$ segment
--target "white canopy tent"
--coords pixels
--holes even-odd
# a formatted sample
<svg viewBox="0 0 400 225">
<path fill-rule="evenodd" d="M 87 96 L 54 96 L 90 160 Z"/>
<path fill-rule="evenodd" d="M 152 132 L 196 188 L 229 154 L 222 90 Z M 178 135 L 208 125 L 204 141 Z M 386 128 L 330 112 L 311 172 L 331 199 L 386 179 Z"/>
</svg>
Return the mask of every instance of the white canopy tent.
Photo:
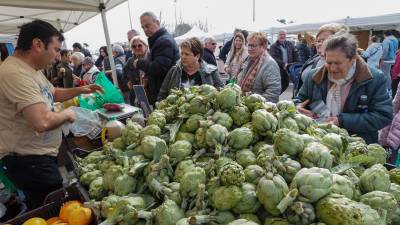
<svg viewBox="0 0 400 225">
<path fill-rule="evenodd" d="M 202 42 L 206 37 L 211 36 L 211 35 L 205 32 L 204 32 L 197 27 L 198 26 L 193 26 L 191 30 L 190 30 L 186 33 L 180 36 L 176 37 L 175 36 L 175 40 L 178 44 L 180 43 L 184 40 L 188 38 L 195 37 L 199 38 Z"/>
<path fill-rule="evenodd" d="M 127 0 L 0 0 L 0 34 L 18 34 L 20 25 L 36 19 L 47 21 L 62 32 L 66 32 L 100 13 L 102 17 L 103 26 L 112 72 L 113 81 L 115 86 L 118 86 L 118 84 L 112 52 L 106 16 L 106 11 L 107 11 L 126 1 Z"/>
<path fill-rule="evenodd" d="M 342 19 L 331 21 L 314 23 L 302 24 L 293 24 L 282 26 L 273 26 L 265 30 L 267 33 L 275 34 L 279 32 L 279 30 L 284 29 L 289 33 L 314 32 L 318 30 L 321 25 L 328 23 L 341 23 L 349 26 L 352 31 L 365 30 L 390 30 L 392 29 L 400 31 L 400 13 L 394 13 L 396 14 L 391 14 L 376 16 L 353 18 L 349 17 Z"/>
</svg>

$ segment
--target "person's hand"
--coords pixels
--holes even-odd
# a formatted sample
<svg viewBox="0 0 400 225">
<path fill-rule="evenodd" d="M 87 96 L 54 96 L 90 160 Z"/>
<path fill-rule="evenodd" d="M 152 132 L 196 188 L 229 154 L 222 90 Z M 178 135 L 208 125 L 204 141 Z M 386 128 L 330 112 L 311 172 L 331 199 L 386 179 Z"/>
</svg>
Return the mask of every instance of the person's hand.
<svg viewBox="0 0 400 225">
<path fill-rule="evenodd" d="M 65 115 L 67 119 L 66 121 L 71 123 L 75 121 L 76 119 L 76 114 L 69 108 L 66 109 L 61 112 L 65 114 L 63 115 Z"/>
<path fill-rule="evenodd" d="M 339 124 L 338 117 L 334 116 L 332 117 L 328 117 L 326 120 L 327 123 L 332 124 L 338 126 L 339 126 Z"/>
<path fill-rule="evenodd" d="M 102 86 L 96 84 L 92 84 L 88 85 L 80 87 L 81 91 L 80 89 L 81 94 L 87 94 L 94 93 L 96 93 L 94 92 L 99 93 L 99 92 L 104 93 L 104 90 Z"/>
<path fill-rule="evenodd" d="M 284 67 L 286 71 L 288 68 L 288 63 L 285 63 Z"/>
<path fill-rule="evenodd" d="M 229 67 L 227 66 L 225 66 L 224 69 L 224 71 L 228 74 L 231 72 Z"/>
<path fill-rule="evenodd" d="M 310 100 L 309 99 L 305 100 L 305 101 L 301 103 L 296 106 L 298 111 L 302 114 L 312 118 L 314 117 L 314 113 L 311 111 L 306 109 L 306 106 L 309 104 Z"/>
</svg>

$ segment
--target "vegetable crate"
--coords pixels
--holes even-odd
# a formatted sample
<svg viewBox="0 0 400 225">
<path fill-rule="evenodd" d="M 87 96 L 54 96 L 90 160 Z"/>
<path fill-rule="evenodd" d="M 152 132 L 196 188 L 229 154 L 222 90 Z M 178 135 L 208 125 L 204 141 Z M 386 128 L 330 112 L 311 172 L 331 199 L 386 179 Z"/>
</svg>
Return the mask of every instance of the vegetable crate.
<svg viewBox="0 0 400 225">
<path fill-rule="evenodd" d="M 82 202 L 82 203 L 90 200 L 88 195 L 85 189 L 78 183 L 74 183 L 69 186 L 65 188 L 62 188 L 51 193 L 47 196 L 44 202 L 43 206 L 33 210 L 25 213 L 17 217 L 6 222 L 5 224 L 21 225 L 27 220 L 34 217 L 40 217 L 46 219 L 59 215 L 59 211 L 63 203 L 72 200 L 78 200 Z M 91 225 L 95 225 L 100 224 L 95 213 L 93 219 Z"/>
</svg>

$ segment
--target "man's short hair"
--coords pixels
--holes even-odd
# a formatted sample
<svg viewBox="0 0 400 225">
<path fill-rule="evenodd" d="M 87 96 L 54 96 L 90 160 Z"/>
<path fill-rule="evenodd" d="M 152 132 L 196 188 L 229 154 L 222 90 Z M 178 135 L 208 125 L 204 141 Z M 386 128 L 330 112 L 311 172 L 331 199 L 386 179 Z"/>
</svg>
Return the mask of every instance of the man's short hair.
<svg viewBox="0 0 400 225">
<path fill-rule="evenodd" d="M 74 48 L 82 49 L 82 45 L 81 44 L 76 42 L 77 43 L 75 43 L 71 46 Z"/>
<path fill-rule="evenodd" d="M 213 36 L 208 36 L 204 38 L 204 44 L 206 44 L 213 41 L 217 41 L 216 40 Z"/>
<path fill-rule="evenodd" d="M 82 64 L 86 65 L 90 65 L 93 66 L 94 64 L 94 62 L 92 58 L 90 57 L 85 57 L 82 63 Z"/>
<path fill-rule="evenodd" d="M 16 49 L 24 51 L 28 51 L 32 46 L 32 40 L 36 38 L 40 39 L 44 44 L 46 49 L 47 49 L 48 45 L 52 40 L 53 37 L 57 37 L 60 42 L 63 42 L 65 39 L 63 35 L 53 26 L 49 23 L 41 20 L 35 20 L 33 21 L 25 24 L 21 26 L 20 32 L 18 37 Z"/>
<path fill-rule="evenodd" d="M 384 35 L 387 36 L 393 35 L 393 34 L 392 30 L 386 30 L 385 32 L 384 30 Z"/>
<path fill-rule="evenodd" d="M 63 56 L 67 56 L 70 52 L 70 50 L 64 49 L 63 48 L 60 52 L 60 55 Z"/>
<path fill-rule="evenodd" d="M 137 36 L 141 34 L 137 31 L 138 30 L 132 29 L 128 31 L 127 34 L 132 34 L 133 36 Z"/>
<path fill-rule="evenodd" d="M 153 21 L 157 21 L 159 20 L 155 13 L 154 13 L 150 11 L 146 11 L 148 12 L 143 12 L 145 13 L 141 14 L 140 18 L 145 17 L 145 16 L 150 17 Z"/>
</svg>

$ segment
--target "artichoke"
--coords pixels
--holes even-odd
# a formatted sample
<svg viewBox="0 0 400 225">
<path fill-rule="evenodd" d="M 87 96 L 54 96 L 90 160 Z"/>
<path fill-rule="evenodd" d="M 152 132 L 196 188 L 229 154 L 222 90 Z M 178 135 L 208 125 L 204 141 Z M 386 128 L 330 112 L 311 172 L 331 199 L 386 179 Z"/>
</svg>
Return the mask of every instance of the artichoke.
<svg viewBox="0 0 400 225">
<path fill-rule="evenodd" d="M 259 181 L 265 174 L 265 172 L 263 168 L 257 165 L 249 165 L 249 166 L 245 168 L 244 172 L 245 176 L 245 180 L 247 183 L 251 183 L 257 185 Z"/>
<path fill-rule="evenodd" d="M 244 103 L 250 111 L 250 112 L 254 112 L 257 109 L 264 103 L 265 103 L 265 98 L 262 96 L 258 94 L 252 94 L 250 95 L 245 97 L 244 99 Z"/>
<path fill-rule="evenodd" d="M 256 193 L 256 187 L 254 184 L 248 183 L 244 183 L 241 187 L 242 193 L 242 197 L 239 203 L 232 209 L 235 213 L 239 214 L 248 213 L 253 213 L 257 212 L 261 205 L 259 201 L 258 200 Z"/>
<path fill-rule="evenodd" d="M 399 185 L 395 183 L 391 183 L 391 184 L 390 188 L 388 192 L 392 194 L 393 194 L 393 195 L 395 198 L 398 204 L 400 205 L 400 185 Z"/>
<path fill-rule="evenodd" d="M 284 128 L 277 131 L 274 136 L 274 146 L 277 151 L 281 154 L 286 154 L 291 156 L 295 156 L 303 151 L 304 147 L 304 143 L 300 135 L 288 129 Z"/>
<path fill-rule="evenodd" d="M 155 154 L 160 155 L 167 153 L 167 148 L 168 148 L 165 141 L 164 140 L 154 136 L 147 136 L 142 139 L 141 144 L 138 148 L 138 152 L 139 152 L 145 156 L 146 158 L 153 159 L 153 158 Z"/>
<path fill-rule="evenodd" d="M 332 155 L 335 156 L 335 162 L 339 162 L 343 160 L 343 157 L 346 149 L 346 144 L 344 138 L 337 134 L 333 133 L 329 133 L 323 137 L 321 141 L 321 143 L 325 145 L 330 150 Z"/>
<path fill-rule="evenodd" d="M 127 124 L 126 124 L 125 128 L 122 129 L 121 134 L 122 141 L 128 146 L 133 144 L 137 144 L 140 140 L 140 133 L 143 128 L 137 123 L 130 121 L 132 120 L 127 120 Z"/>
<path fill-rule="evenodd" d="M 353 201 L 341 195 L 331 194 L 317 202 L 316 209 L 317 217 L 321 223 L 322 222 L 328 225 L 356 224 L 359 225 L 383 225 L 382 220 L 376 210 L 365 204 Z"/>
<path fill-rule="evenodd" d="M 251 121 L 251 115 L 249 110 L 246 106 L 242 105 L 240 106 L 235 106 L 229 113 L 232 119 L 234 124 L 239 127 Z"/>
<path fill-rule="evenodd" d="M 114 149 L 125 150 L 127 146 L 126 146 L 124 141 L 123 141 L 122 137 L 117 137 L 119 138 L 114 139 L 112 143 L 112 146 Z"/>
<path fill-rule="evenodd" d="M 280 128 L 286 128 L 293 131 L 297 133 L 299 132 L 299 130 L 298 126 L 296 122 L 293 118 L 289 117 L 287 117 L 283 119 L 280 125 Z"/>
<path fill-rule="evenodd" d="M 90 199 L 100 200 L 107 195 L 107 191 L 104 189 L 103 184 L 103 179 L 102 177 L 98 177 L 90 183 L 89 187 L 89 191 L 88 191 Z"/>
<path fill-rule="evenodd" d="M 190 142 L 188 141 L 183 140 L 181 141 L 177 141 L 169 147 L 168 154 L 171 158 L 171 159 L 175 159 L 178 162 L 182 161 L 184 159 L 189 156 L 192 152 L 192 146 Z"/>
<path fill-rule="evenodd" d="M 185 172 L 180 181 L 180 191 L 182 196 L 184 197 L 188 196 L 192 197 L 197 194 L 198 190 L 200 184 L 205 184 L 206 182 L 206 174 L 204 169 L 200 167 L 196 167 L 194 168 L 189 170 L 185 170 Z"/>
<path fill-rule="evenodd" d="M 185 125 L 187 132 L 193 133 L 200 127 L 200 123 L 199 121 L 204 119 L 202 115 L 198 114 L 192 114 L 187 120 L 185 124 Z"/>
<path fill-rule="evenodd" d="M 245 150 L 241 150 L 237 152 L 236 153 L 236 159 L 235 161 L 239 164 L 244 168 L 245 168 L 250 165 L 256 164 L 256 159 L 257 159 L 255 155 L 252 151 L 248 149 L 243 149 Z"/>
<path fill-rule="evenodd" d="M 257 188 L 257 197 L 261 204 L 263 204 L 265 210 L 272 215 L 276 216 L 282 213 L 280 211 L 277 207 L 281 201 L 289 191 L 288 187 L 284 179 L 279 175 L 268 174 L 261 178 L 258 183 Z"/>
<path fill-rule="evenodd" d="M 162 205 L 153 210 L 154 215 L 156 224 L 161 225 L 174 225 L 181 219 L 185 217 L 184 212 L 174 201 L 170 200 L 165 200 Z"/>
<path fill-rule="evenodd" d="M 84 185 L 89 186 L 93 180 L 94 180 L 102 176 L 102 172 L 99 170 L 94 170 L 83 174 L 80 178 L 80 182 Z"/>
<path fill-rule="evenodd" d="M 375 164 L 379 164 L 384 165 L 386 162 L 387 157 L 387 153 L 386 151 L 381 145 L 377 144 L 370 144 L 367 146 L 368 152 L 368 156 L 372 157 L 374 160 L 370 163 L 365 165 L 368 167 L 370 167 Z"/>
<path fill-rule="evenodd" d="M 218 160 L 215 161 L 215 169 L 217 174 L 219 174 L 223 166 L 228 163 L 232 162 L 234 161 L 230 158 L 226 157 L 219 157 Z"/>
<path fill-rule="evenodd" d="M 207 147 L 206 136 L 207 129 L 202 127 L 198 129 L 195 134 L 195 147 L 198 149 L 206 148 Z"/>
<path fill-rule="evenodd" d="M 264 225 L 291 225 L 288 220 L 281 218 L 267 218 L 265 221 Z"/>
<path fill-rule="evenodd" d="M 290 158 L 286 155 L 284 155 L 279 160 L 282 166 L 283 167 L 278 167 L 278 171 L 280 175 L 284 178 L 287 183 L 290 183 L 293 179 L 294 177 L 301 168 L 301 167 L 300 163 Z"/>
<path fill-rule="evenodd" d="M 330 153 L 329 149 L 325 146 L 324 145 L 317 142 L 315 142 L 307 145 L 304 150 L 301 154 L 300 159 L 300 163 L 304 166 L 309 168 L 313 167 L 317 167 L 330 169 L 332 167 L 333 161 L 333 157 Z"/>
<path fill-rule="evenodd" d="M 333 182 L 333 177 L 329 170 L 322 168 L 312 167 L 314 168 L 304 168 L 299 171 L 295 176 L 291 184 L 291 188 L 295 188 L 299 191 L 300 197 L 299 195 L 299 200 L 309 203 L 314 203 L 323 197 L 330 193 Z"/>
<path fill-rule="evenodd" d="M 253 139 L 253 133 L 251 129 L 244 127 L 240 127 L 242 128 L 237 128 L 230 132 L 228 136 L 228 142 L 229 146 L 235 149 L 244 149 L 246 148 L 252 143 Z"/>
<path fill-rule="evenodd" d="M 205 139 L 206 142 L 209 147 L 213 147 L 218 151 L 226 141 L 228 134 L 229 134 L 227 129 L 223 126 L 218 124 L 215 124 L 213 125 L 207 129 Z"/>
<path fill-rule="evenodd" d="M 343 176 L 337 174 L 333 174 L 333 184 L 331 188 L 331 193 L 339 194 L 343 195 L 348 198 L 351 199 L 353 198 L 354 190 L 354 185 L 350 180 Z"/>
<path fill-rule="evenodd" d="M 302 114 L 295 114 L 293 118 L 296 122 L 298 127 L 301 131 L 306 131 L 306 129 L 312 125 L 314 123 L 315 123 L 313 119 L 309 117 Z"/>
<path fill-rule="evenodd" d="M 235 185 L 231 185 L 229 186 L 223 186 L 216 188 L 215 192 L 212 194 L 211 198 L 211 202 L 214 208 L 218 210 L 229 210 L 237 206 L 238 202 L 239 203 L 242 198 L 242 193 L 241 188 Z"/>
<path fill-rule="evenodd" d="M 276 104 L 276 108 L 277 107 L 279 111 L 286 111 L 290 113 L 293 113 L 297 111 L 296 108 L 296 107 L 293 101 L 286 100 L 282 100 L 280 101 Z"/>
<path fill-rule="evenodd" d="M 122 175 L 123 175 L 123 170 L 121 166 L 117 165 L 112 165 L 105 173 L 103 177 L 103 183 L 104 189 L 111 191 L 115 190 L 114 189 L 114 183 L 116 178 Z"/>
<path fill-rule="evenodd" d="M 392 169 L 389 171 L 390 177 L 391 182 L 396 183 L 400 185 L 400 168 L 394 168 L 396 169 Z"/>
<path fill-rule="evenodd" d="M 301 135 L 300 135 L 304 143 L 304 146 L 306 146 L 311 143 L 314 142 L 318 142 L 318 139 L 315 137 L 308 134 L 303 134 Z"/>
<path fill-rule="evenodd" d="M 202 96 L 197 96 L 190 100 L 189 105 L 189 112 L 192 114 L 206 114 L 210 108 L 210 106 L 208 102 L 208 99 Z"/>
<path fill-rule="evenodd" d="M 183 141 L 181 140 L 189 141 L 192 145 L 195 144 L 195 135 L 191 133 L 183 132 L 178 132 L 176 136 L 175 141 Z"/>
<path fill-rule="evenodd" d="M 311 204 L 299 201 L 295 202 L 294 202 L 292 206 L 288 208 L 288 209 L 285 213 L 286 216 L 288 220 L 291 224 L 298 225 L 308 225 L 315 221 L 316 217 L 315 210 L 313 206 Z"/>
<path fill-rule="evenodd" d="M 370 206 L 378 212 L 381 216 L 381 218 L 386 219 L 386 224 L 391 224 L 391 217 L 390 215 L 394 214 L 398 206 L 397 202 L 393 194 L 385 192 L 379 191 L 373 191 L 368 193 L 361 196 L 360 201 L 360 202 Z"/>
<path fill-rule="evenodd" d="M 156 125 L 161 129 L 163 129 L 164 128 L 166 124 L 166 120 L 165 115 L 161 112 L 157 111 L 153 111 L 149 116 L 147 120 L 147 125 Z"/>
<path fill-rule="evenodd" d="M 239 219 L 245 219 L 249 221 L 255 222 L 256 224 L 260 225 L 262 224 L 260 220 L 257 216 L 258 215 L 252 214 L 240 214 L 239 217 Z"/>
<path fill-rule="evenodd" d="M 238 101 L 240 97 L 235 89 L 231 87 L 227 87 L 222 90 L 216 95 L 216 102 L 220 109 L 223 110 L 229 111 L 233 109 L 238 103 Z"/>
<path fill-rule="evenodd" d="M 136 179 L 126 174 L 124 174 L 122 175 L 117 177 L 114 182 L 114 193 L 119 196 L 125 196 L 129 194 L 134 192 L 136 187 Z"/>
<path fill-rule="evenodd" d="M 240 186 L 244 183 L 245 179 L 245 175 L 243 171 L 243 167 L 238 164 L 239 163 L 233 162 L 228 162 L 222 167 L 219 173 L 220 178 L 223 185 L 235 185 Z"/>
<path fill-rule="evenodd" d="M 264 109 L 261 109 L 254 111 L 252 115 L 252 123 L 254 128 L 257 133 L 263 136 L 269 135 L 273 135 L 271 134 L 276 131 L 278 123 L 277 119 L 272 114 L 268 112 Z"/>
<path fill-rule="evenodd" d="M 219 124 L 225 127 L 229 130 L 231 127 L 233 123 L 233 121 L 229 114 L 218 111 L 214 113 L 212 117 L 212 121 L 217 124 Z"/>
<path fill-rule="evenodd" d="M 200 86 L 199 85 L 199 90 L 198 90 L 200 95 L 204 96 L 211 100 L 212 99 L 215 97 L 218 92 L 218 90 L 213 86 L 208 84 L 204 84 Z"/>
<path fill-rule="evenodd" d="M 386 168 L 379 164 L 377 164 L 373 166 L 372 167 L 365 170 L 360 177 L 360 186 L 362 193 L 366 193 L 374 191 L 381 191 L 385 192 L 389 190 L 390 186 L 390 179 L 389 174 Z"/>
<path fill-rule="evenodd" d="M 142 139 L 146 136 L 155 136 L 157 137 L 161 135 L 161 130 L 157 125 L 151 124 L 153 125 L 149 125 L 142 129 L 141 133 L 140 134 L 140 138 Z"/>
</svg>

